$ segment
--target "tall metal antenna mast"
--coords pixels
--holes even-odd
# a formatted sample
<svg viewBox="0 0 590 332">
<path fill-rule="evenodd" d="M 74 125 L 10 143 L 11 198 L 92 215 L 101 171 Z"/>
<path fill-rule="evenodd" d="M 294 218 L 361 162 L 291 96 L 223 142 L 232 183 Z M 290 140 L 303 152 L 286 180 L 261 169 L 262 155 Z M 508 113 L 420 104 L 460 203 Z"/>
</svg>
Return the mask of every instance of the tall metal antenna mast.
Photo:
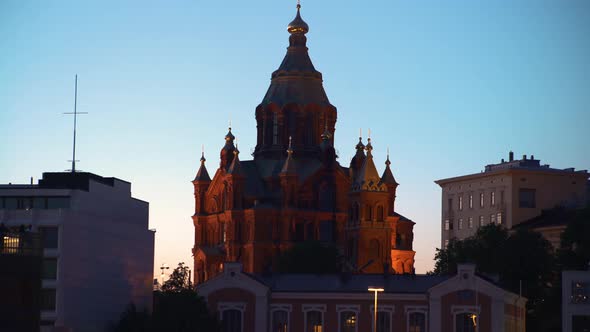
<svg viewBox="0 0 590 332">
<path fill-rule="evenodd" d="M 73 114 L 74 116 L 73 140 L 73 154 L 72 161 L 71 159 L 72 165 L 71 172 L 74 173 L 76 172 L 75 163 L 77 161 L 75 156 L 76 150 L 76 135 L 77 119 L 77 115 L 80 114 L 89 114 L 86 112 L 77 112 L 77 73 L 75 76 L 75 97 L 74 108 L 74 112 L 66 112 L 62 114 Z"/>
</svg>

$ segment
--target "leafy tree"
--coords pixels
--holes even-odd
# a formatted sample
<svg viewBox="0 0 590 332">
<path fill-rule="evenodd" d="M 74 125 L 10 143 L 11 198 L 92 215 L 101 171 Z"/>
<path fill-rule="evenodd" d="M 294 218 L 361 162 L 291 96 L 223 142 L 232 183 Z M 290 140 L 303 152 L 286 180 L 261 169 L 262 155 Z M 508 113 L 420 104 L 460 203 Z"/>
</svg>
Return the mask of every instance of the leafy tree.
<svg viewBox="0 0 590 332">
<path fill-rule="evenodd" d="M 321 243 L 316 241 L 308 241 L 297 243 L 288 250 L 279 255 L 277 262 L 277 271 L 281 273 L 311 273 L 320 274 L 337 273 L 341 271 L 340 257 L 338 250 L 334 245 Z"/>
<path fill-rule="evenodd" d="M 179 263 L 162 287 L 162 291 L 154 292 L 154 308 L 151 314 L 146 311 L 138 312 L 134 305 L 130 305 L 128 309 L 123 313 L 119 322 L 110 330 L 117 332 L 219 332 L 219 323 L 215 316 L 209 313 L 207 305 L 203 298 L 199 297 L 190 279 L 190 269 L 183 263 Z"/>
<path fill-rule="evenodd" d="M 437 249 L 435 256 L 435 269 L 429 274 L 456 274 L 458 263 L 474 263 L 478 273 L 498 275 L 500 286 L 517 294 L 522 291 L 522 295 L 528 298 L 527 307 L 527 329 L 538 331 L 549 331 L 559 323 L 559 296 L 555 291 L 554 285 L 559 281 L 556 275 L 556 262 L 549 242 L 538 233 L 527 230 L 519 230 L 511 234 L 502 227 L 492 224 L 480 228 L 475 235 L 461 241 L 451 241 L 446 249 Z"/>
<path fill-rule="evenodd" d="M 563 270 L 587 270 L 589 266 L 590 262 L 590 205 L 582 209 L 569 211 L 571 212 L 570 221 L 561 236 L 561 247 L 558 254 L 560 266 Z"/>
<path fill-rule="evenodd" d="M 135 305 L 132 302 L 121 315 L 119 322 L 111 327 L 111 332 L 137 332 L 154 331 L 151 327 L 152 323 L 152 318 L 150 314 L 147 310 L 138 311 Z"/>
<path fill-rule="evenodd" d="M 184 265 L 184 262 L 180 262 L 170 275 L 168 280 L 162 285 L 162 291 L 167 292 L 180 292 L 193 289 L 193 285 L 191 280 L 190 269 L 189 267 Z"/>
</svg>

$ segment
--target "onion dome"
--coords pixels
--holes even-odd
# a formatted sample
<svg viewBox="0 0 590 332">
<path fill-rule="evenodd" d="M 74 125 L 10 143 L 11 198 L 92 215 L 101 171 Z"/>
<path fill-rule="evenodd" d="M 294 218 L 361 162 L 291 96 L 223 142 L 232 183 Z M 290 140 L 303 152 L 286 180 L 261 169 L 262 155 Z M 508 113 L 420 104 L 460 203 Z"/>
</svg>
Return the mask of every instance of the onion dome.
<svg viewBox="0 0 590 332">
<path fill-rule="evenodd" d="M 289 46 L 286 54 L 278 69 L 271 74 L 271 84 L 261 103 L 262 106 L 273 103 L 281 107 L 289 103 L 294 103 L 302 105 L 312 104 L 331 106 L 327 96 L 322 85 L 322 74 L 316 70 L 309 56 L 306 44 L 307 39 L 305 35 L 309 30 L 307 23 L 301 18 L 300 10 L 301 6 L 298 3 L 296 17 L 288 26 L 287 30 L 290 34 L 289 39 Z"/>
<path fill-rule="evenodd" d="M 231 131 L 231 127 L 229 127 L 229 131 L 225 136 L 225 143 L 224 147 L 220 150 L 220 168 L 226 168 L 231 164 L 234 157 L 234 152 L 236 148 L 234 144 L 235 137 Z"/>
<path fill-rule="evenodd" d="M 306 22 L 302 19 L 300 15 L 300 11 L 301 5 L 297 3 L 297 13 L 295 19 L 290 23 L 289 24 L 287 29 L 289 33 L 294 34 L 306 34 L 309 30 L 309 28 Z"/>
</svg>

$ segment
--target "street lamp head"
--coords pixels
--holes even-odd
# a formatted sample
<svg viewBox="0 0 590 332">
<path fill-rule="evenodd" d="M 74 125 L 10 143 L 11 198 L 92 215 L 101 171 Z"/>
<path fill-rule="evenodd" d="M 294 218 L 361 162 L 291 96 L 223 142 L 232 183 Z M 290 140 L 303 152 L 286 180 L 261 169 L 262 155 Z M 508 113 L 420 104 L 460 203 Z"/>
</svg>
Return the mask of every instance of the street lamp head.
<svg viewBox="0 0 590 332">
<path fill-rule="evenodd" d="M 385 290 L 382 288 L 369 287 L 368 290 L 370 292 L 382 292 Z"/>
</svg>

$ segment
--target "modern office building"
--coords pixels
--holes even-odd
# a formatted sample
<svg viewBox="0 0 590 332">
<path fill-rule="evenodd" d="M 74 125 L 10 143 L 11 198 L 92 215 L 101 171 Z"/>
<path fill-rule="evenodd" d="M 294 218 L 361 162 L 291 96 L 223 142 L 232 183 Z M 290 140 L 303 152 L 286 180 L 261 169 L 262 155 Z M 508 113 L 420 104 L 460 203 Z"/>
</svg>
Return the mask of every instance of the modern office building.
<svg viewBox="0 0 590 332">
<path fill-rule="evenodd" d="M 458 265 L 458 274 L 451 276 L 360 274 L 331 274 L 325 275 L 303 274 L 252 274 L 244 272 L 240 263 L 225 263 L 223 273 L 198 286 L 197 292 L 206 299 L 211 312 L 216 312 L 226 331 L 257 332 L 297 331 L 302 332 L 341 331 L 353 332 L 374 331 L 375 311 L 377 311 L 376 331 L 383 332 L 525 332 L 526 299 L 501 288 L 488 279 L 476 274 L 474 265 Z M 369 289 L 379 289 L 377 300 Z"/>
<path fill-rule="evenodd" d="M 106 178 L 90 173 L 71 173 L 44 173 L 38 184 L 19 185 L 14 184 L 0 185 L 0 222 L 7 227 L 16 227 L 23 225 L 40 234 L 40 241 L 42 248 L 42 270 L 40 297 L 40 331 L 104 331 L 109 324 L 117 319 L 131 301 L 141 308 L 151 308 L 154 247 L 154 232 L 148 229 L 148 203 L 131 197 L 131 183 L 115 178 Z"/>
<path fill-rule="evenodd" d="M 590 331 L 590 265 L 588 271 L 562 271 L 562 332 L 583 332 Z"/>
<path fill-rule="evenodd" d="M 503 225 L 509 229 L 525 221 L 540 215 L 543 210 L 553 208 L 557 206 L 578 207 L 587 203 L 589 173 L 585 170 L 577 170 L 573 168 L 561 169 L 552 168 L 548 165 L 543 165 L 531 155 L 529 159 L 525 154 L 521 159 L 515 160 L 513 152 L 510 152 L 508 161 L 502 159 L 500 163 L 487 165 L 483 172 L 443 179 L 434 181 L 442 188 L 441 247 L 445 247 L 452 238 L 460 240 L 474 235 L 479 227 L 491 223 Z"/>
</svg>

